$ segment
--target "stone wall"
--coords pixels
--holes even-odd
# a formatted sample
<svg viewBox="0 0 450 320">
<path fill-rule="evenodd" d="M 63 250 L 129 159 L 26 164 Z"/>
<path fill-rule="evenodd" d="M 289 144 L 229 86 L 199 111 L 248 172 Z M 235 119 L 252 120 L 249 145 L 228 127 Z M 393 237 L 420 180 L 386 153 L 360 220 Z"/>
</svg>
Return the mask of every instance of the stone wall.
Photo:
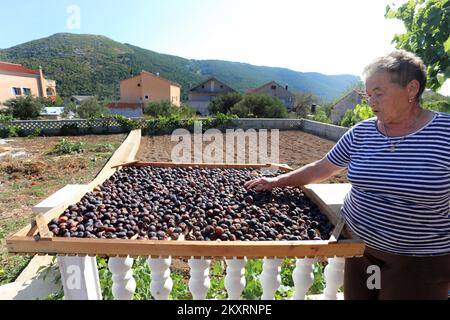
<svg viewBox="0 0 450 320">
<path fill-rule="evenodd" d="M 318 122 L 310 120 L 304 120 L 303 118 L 301 130 L 307 133 L 310 133 L 320 137 L 335 141 L 337 141 L 347 132 L 349 128 Z"/>
</svg>

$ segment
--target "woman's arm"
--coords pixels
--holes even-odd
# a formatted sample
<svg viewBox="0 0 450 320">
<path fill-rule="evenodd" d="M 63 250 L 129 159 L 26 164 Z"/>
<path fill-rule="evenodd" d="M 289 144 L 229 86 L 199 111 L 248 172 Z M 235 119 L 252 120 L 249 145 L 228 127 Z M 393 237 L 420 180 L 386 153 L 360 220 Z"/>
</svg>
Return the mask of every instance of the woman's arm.
<svg viewBox="0 0 450 320">
<path fill-rule="evenodd" d="M 304 166 L 293 171 L 273 178 L 261 178 L 248 181 L 243 185 L 247 188 L 255 188 L 256 191 L 270 190 L 276 187 L 297 186 L 306 185 L 312 183 L 323 181 L 337 174 L 345 169 L 345 168 L 334 165 L 325 157 L 323 159 Z"/>
</svg>

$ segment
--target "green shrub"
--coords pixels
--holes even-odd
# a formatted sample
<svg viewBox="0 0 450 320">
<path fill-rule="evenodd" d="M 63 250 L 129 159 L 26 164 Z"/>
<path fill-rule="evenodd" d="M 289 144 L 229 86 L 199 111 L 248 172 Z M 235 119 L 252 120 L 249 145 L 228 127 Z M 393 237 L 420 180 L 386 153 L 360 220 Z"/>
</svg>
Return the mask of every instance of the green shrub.
<svg viewBox="0 0 450 320">
<path fill-rule="evenodd" d="M 368 119 L 375 116 L 371 108 L 364 102 L 360 103 L 362 104 L 357 104 L 355 108 L 353 110 L 351 109 L 347 110 L 342 119 L 341 120 L 340 125 L 346 127 L 350 127 L 360 122 Z"/>
<path fill-rule="evenodd" d="M 236 119 L 238 118 L 237 115 L 228 115 L 221 113 L 217 113 L 215 118 L 214 121 L 214 126 L 218 126 L 229 125 L 232 123 L 232 119 Z"/>
<path fill-rule="evenodd" d="M 0 123 L 4 123 L 9 122 L 14 120 L 14 117 L 12 115 L 0 114 Z"/>
<path fill-rule="evenodd" d="M 315 114 L 314 115 L 312 120 L 319 122 L 326 123 L 331 123 L 331 121 L 327 115 L 325 111 L 321 110 L 317 110 Z"/>
<path fill-rule="evenodd" d="M 83 142 L 73 143 L 69 142 L 64 138 L 60 140 L 60 141 L 53 149 L 50 153 L 51 154 L 62 155 L 80 153 L 84 152 L 84 144 Z"/>
<path fill-rule="evenodd" d="M 112 118 L 119 122 L 119 124 L 123 127 L 127 129 L 132 130 L 143 128 L 145 127 L 145 123 L 141 122 L 142 121 L 133 120 L 121 115 L 113 115 L 113 117 Z"/>
<path fill-rule="evenodd" d="M 35 128 L 32 134 L 28 135 L 28 139 L 29 138 L 37 137 L 42 135 L 42 129 L 40 128 Z"/>
<path fill-rule="evenodd" d="M 77 114 L 77 105 L 73 102 L 69 102 L 64 108 L 64 110 L 62 114 L 61 115 L 63 118 L 67 118 L 71 112 L 72 113 L 75 115 Z"/>
<path fill-rule="evenodd" d="M 208 105 L 208 109 L 209 113 L 214 115 L 220 113 L 224 114 L 228 114 L 231 112 L 231 108 L 238 103 L 243 99 L 243 94 L 239 93 L 227 93 L 229 94 L 222 95 L 218 97 Z"/>
<path fill-rule="evenodd" d="M 432 110 L 437 112 L 441 112 L 450 113 L 450 98 L 446 100 L 427 101 L 423 102 L 422 105 L 424 109 Z"/>
<path fill-rule="evenodd" d="M 164 117 L 169 117 L 173 115 L 178 115 L 182 118 L 192 118 L 196 116 L 196 110 L 186 105 L 182 105 L 179 107 L 172 104 L 167 100 L 162 101 L 158 101 L 150 102 L 144 109 L 144 114 L 155 118 Z"/>
<path fill-rule="evenodd" d="M 235 115 L 239 118 L 245 118 L 250 117 L 251 112 L 250 108 L 246 105 L 241 103 L 239 103 L 230 108 L 230 113 Z"/>
<path fill-rule="evenodd" d="M 10 137 L 18 137 L 20 132 L 20 128 L 19 128 L 15 126 L 7 126 L 7 136 Z"/>
<path fill-rule="evenodd" d="M 273 118 L 286 118 L 288 114 L 287 109 L 279 98 L 266 95 L 249 94 L 244 96 L 242 100 L 231 108 L 230 112 L 239 116 L 240 117 Z"/>
<path fill-rule="evenodd" d="M 186 105 L 182 105 L 179 109 L 178 107 L 176 111 L 179 115 L 180 113 L 181 118 L 195 118 L 197 117 L 197 113 L 196 109 L 193 108 Z"/>
<path fill-rule="evenodd" d="M 110 115 L 110 110 L 104 106 L 99 103 L 96 97 L 92 98 L 88 98 L 88 99 L 82 101 L 80 105 L 76 108 L 76 114 L 82 119 L 101 118 Z"/>
<path fill-rule="evenodd" d="M 178 108 L 172 104 L 167 100 L 163 100 L 165 101 L 155 101 L 151 102 L 146 106 L 144 108 L 144 114 L 154 117 L 166 117 L 176 113 Z"/>
<path fill-rule="evenodd" d="M 30 96 L 20 97 L 8 100 L 4 103 L 7 107 L 6 114 L 11 116 L 17 119 L 23 120 L 27 120 L 36 119 L 40 116 L 40 114 L 44 109 L 45 105 L 43 103 L 41 98 L 37 98 Z"/>
<path fill-rule="evenodd" d="M 97 153 L 107 153 L 112 152 L 117 148 L 113 145 L 108 143 L 103 143 L 105 144 L 98 144 L 94 146 L 92 150 Z"/>
</svg>

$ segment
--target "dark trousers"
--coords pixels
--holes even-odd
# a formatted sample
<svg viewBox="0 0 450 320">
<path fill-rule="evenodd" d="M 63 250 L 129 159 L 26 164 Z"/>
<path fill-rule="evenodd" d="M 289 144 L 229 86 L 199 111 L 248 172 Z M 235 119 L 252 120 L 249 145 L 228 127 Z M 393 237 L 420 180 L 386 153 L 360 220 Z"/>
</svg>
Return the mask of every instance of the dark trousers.
<svg viewBox="0 0 450 320">
<path fill-rule="evenodd" d="M 418 257 L 404 256 L 392 254 L 366 247 L 363 257 L 353 258 L 346 258 L 344 281 L 344 300 L 447 300 L 450 287 L 450 254 L 442 256 L 422 257 Z M 379 282 L 375 281 L 375 269 L 379 269 Z"/>
</svg>

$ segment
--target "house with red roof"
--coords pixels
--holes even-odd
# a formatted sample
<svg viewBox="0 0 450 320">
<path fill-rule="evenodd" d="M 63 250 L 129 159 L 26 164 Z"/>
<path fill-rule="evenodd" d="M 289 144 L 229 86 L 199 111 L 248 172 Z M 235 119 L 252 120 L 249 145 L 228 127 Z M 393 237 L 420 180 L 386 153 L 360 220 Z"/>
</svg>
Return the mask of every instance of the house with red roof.
<svg viewBox="0 0 450 320">
<path fill-rule="evenodd" d="M 54 80 L 46 79 L 41 68 L 38 70 L 29 69 L 19 64 L 16 64 L 0 61 L 0 106 L 2 106 L 7 100 L 22 96 L 27 96 L 29 95 L 39 97 L 47 97 L 53 100 L 56 96 L 56 83 Z"/>
</svg>

